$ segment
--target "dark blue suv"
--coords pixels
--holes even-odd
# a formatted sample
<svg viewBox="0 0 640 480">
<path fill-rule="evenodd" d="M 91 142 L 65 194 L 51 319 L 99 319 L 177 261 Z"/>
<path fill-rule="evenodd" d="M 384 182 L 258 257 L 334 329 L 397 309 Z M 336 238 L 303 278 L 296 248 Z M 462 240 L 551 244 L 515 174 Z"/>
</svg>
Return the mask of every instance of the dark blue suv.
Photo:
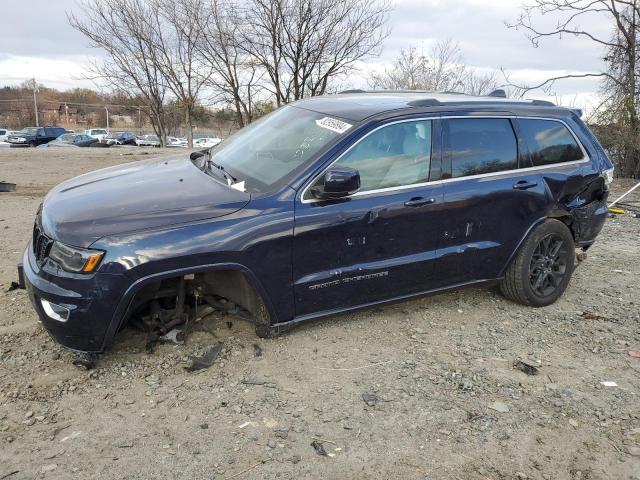
<svg viewBox="0 0 640 480">
<path fill-rule="evenodd" d="M 606 200 L 613 169 L 610 161 L 577 112 L 545 102 L 416 92 L 361 92 L 306 99 L 281 108 L 244 129 L 209 151 L 107 168 L 62 183 L 49 193 L 37 214 L 32 238 L 23 255 L 24 278 L 32 301 L 47 330 L 61 344 L 78 351 L 99 352 L 110 346 L 117 331 L 130 322 L 158 335 L 198 318 L 213 308 L 236 313 L 255 322 L 258 336 L 272 336 L 313 318 L 469 285 L 498 283 L 506 298 L 535 307 L 551 304 L 564 292 L 574 269 L 577 249 L 587 250 L 601 230 L 607 214 Z"/>
</svg>

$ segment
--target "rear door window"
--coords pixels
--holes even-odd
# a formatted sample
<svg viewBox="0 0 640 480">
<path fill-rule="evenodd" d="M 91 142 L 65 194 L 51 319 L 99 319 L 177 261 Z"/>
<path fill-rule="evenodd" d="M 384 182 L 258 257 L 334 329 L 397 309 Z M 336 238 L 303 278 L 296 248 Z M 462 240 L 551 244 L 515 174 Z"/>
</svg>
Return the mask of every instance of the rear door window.
<svg viewBox="0 0 640 480">
<path fill-rule="evenodd" d="M 532 166 L 540 166 L 580 160 L 584 158 L 584 154 L 571 133 L 563 123 L 552 120 L 518 118 L 518 123 L 520 136 L 529 151 L 529 157 Z"/>
<path fill-rule="evenodd" d="M 463 119 L 447 119 L 444 123 L 444 153 L 450 164 L 452 178 L 455 178 L 518 169 L 518 151 L 516 138 L 510 120 L 505 118 L 465 118 Z"/>
</svg>

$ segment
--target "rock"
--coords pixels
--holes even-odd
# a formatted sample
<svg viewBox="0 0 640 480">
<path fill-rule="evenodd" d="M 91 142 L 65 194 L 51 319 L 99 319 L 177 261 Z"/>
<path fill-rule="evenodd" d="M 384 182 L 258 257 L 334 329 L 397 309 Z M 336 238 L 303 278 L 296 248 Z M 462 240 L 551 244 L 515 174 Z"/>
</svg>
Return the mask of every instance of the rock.
<svg viewBox="0 0 640 480">
<path fill-rule="evenodd" d="M 636 446 L 627 446 L 626 449 L 628 454 L 636 457 L 640 456 L 640 447 Z"/>
<path fill-rule="evenodd" d="M 42 466 L 40 471 L 42 474 L 53 471 L 57 469 L 57 464 L 50 464 Z"/>
<path fill-rule="evenodd" d="M 578 428 L 578 423 L 577 421 L 573 419 L 569 419 L 568 423 L 573 427 L 576 428 Z"/>
<path fill-rule="evenodd" d="M 277 438 L 286 439 L 288 436 L 288 429 L 278 429 L 280 430 L 276 430 L 274 433 Z"/>
<path fill-rule="evenodd" d="M 267 442 L 267 447 L 271 448 L 272 449 L 276 448 L 276 442 L 273 438 L 269 438 Z"/>
<path fill-rule="evenodd" d="M 509 412 L 509 407 L 505 403 L 498 401 L 488 405 L 488 409 L 489 408 L 500 413 L 505 413 Z"/>
<path fill-rule="evenodd" d="M 301 461 L 301 457 L 298 455 L 293 455 L 289 460 L 291 463 L 296 464 L 300 462 Z"/>
<path fill-rule="evenodd" d="M 363 393 L 362 396 L 363 401 L 369 406 L 372 407 L 376 405 L 378 403 L 379 399 L 376 394 L 372 393 Z"/>
</svg>

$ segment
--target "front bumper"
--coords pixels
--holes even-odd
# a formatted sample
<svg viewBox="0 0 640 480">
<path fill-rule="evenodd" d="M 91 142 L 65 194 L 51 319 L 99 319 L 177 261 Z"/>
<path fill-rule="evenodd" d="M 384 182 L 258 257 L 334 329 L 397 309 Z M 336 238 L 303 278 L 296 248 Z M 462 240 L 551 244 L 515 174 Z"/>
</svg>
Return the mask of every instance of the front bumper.
<svg viewBox="0 0 640 480">
<path fill-rule="evenodd" d="M 96 273 L 88 275 L 73 274 L 58 276 L 50 274 L 37 265 L 30 242 L 23 254 L 22 265 L 24 282 L 31 301 L 44 327 L 56 342 L 68 348 L 79 351 L 98 353 L 103 351 L 111 342 L 114 329 L 110 329 L 111 322 L 119 320 L 114 317 L 118 306 L 130 282 L 122 275 Z M 68 317 L 63 321 L 51 313 L 51 304 L 55 307 L 61 307 L 68 310 Z"/>
</svg>

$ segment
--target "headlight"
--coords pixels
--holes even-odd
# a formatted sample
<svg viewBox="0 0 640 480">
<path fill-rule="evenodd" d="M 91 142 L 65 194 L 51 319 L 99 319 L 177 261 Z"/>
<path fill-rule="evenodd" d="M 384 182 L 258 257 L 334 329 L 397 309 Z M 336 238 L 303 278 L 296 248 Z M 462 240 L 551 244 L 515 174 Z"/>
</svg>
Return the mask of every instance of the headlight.
<svg viewBox="0 0 640 480">
<path fill-rule="evenodd" d="M 17 140 L 17 142 L 24 142 L 27 140 L 23 137 L 19 137 L 15 140 Z"/>
<path fill-rule="evenodd" d="M 612 183 L 614 178 L 614 169 L 613 167 L 611 168 L 603 171 L 602 174 L 606 184 L 608 185 Z"/>
<path fill-rule="evenodd" d="M 104 251 L 74 247 L 63 244 L 59 242 L 55 242 L 50 250 L 49 257 L 61 266 L 65 270 L 71 272 L 81 272 L 88 273 L 92 272 L 96 269 L 104 255 Z"/>
</svg>

